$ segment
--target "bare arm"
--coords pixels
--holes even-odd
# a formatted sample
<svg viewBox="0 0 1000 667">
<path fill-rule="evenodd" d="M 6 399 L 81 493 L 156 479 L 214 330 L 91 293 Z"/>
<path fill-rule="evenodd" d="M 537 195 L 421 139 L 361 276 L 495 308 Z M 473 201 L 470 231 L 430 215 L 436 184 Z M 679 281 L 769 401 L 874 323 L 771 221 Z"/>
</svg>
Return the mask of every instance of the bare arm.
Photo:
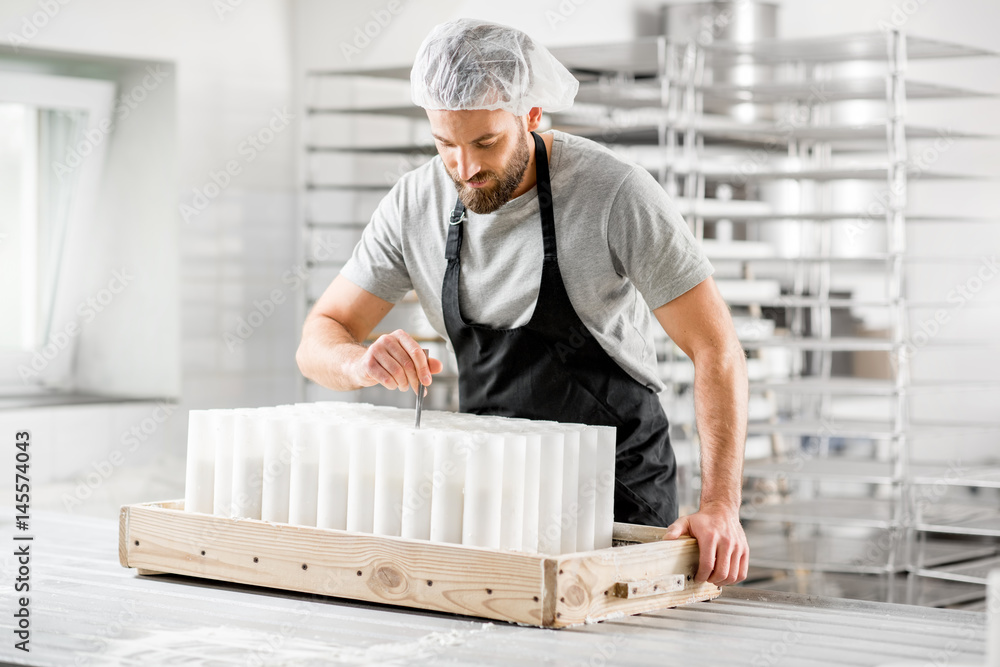
<svg viewBox="0 0 1000 667">
<path fill-rule="evenodd" d="M 667 539 L 689 534 L 698 539 L 701 546 L 701 559 L 697 579 L 719 584 L 734 583 L 746 578 L 749 552 L 739 518 L 741 495 L 743 457 L 747 425 L 748 383 L 745 356 L 734 329 L 729 311 L 711 277 L 686 293 L 655 310 L 654 314 L 670 337 L 694 363 L 696 420 L 701 446 L 701 495 L 699 512 L 680 519 L 668 529 Z"/>
<path fill-rule="evenodd" d="M 439 360 L 425 358 L 420 346 L 409 334 L 400 330 L 381 336 L 367 348 L 362 343 L 394 305 L 370 293 L 338 275 L 317 302 L 304 323 L 301 342 L 296 354 L 296 360 L 303 375 L 323 386 L 339 391 L 346 391 L 379 384 L 391 389 L 406 391 L 431 383 L 431 374 L 440 372 L 443 366 Z"/>
</svg>

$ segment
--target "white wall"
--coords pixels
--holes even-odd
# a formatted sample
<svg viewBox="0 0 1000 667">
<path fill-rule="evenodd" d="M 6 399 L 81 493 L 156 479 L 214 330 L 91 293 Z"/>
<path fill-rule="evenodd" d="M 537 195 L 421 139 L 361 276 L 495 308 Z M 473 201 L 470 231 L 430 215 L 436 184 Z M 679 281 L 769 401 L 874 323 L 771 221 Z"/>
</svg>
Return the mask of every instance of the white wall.
<svg viewBox="0 0 1000 667">
<path fill-rule="evenodd" d="M 240 151 L 241 142 L 265 128 L 277 112 L 292 111 L 292 30 L 289 4 L 281 0 L 245 2 L 220 16 L 214 3 L 192 0 L 171 1 L 89 0 L 62 4 L 24 46 L 57 53 L 100 55 L 173 62 L 176 68 L 176 119 L 175 156 L 142 150 L 122 130 L 120 155 L 145 169 L 162 162 L 163 178 L 172 181 L 175 195 L 167 203 L 170 228 L 156 231 L 134 229 L 131 233 L 164 235 L 159 260 L 135 267 L 140 276 L 174 272 L 180 300 L 153 304 L 148 316 L 159 328 L 180 328 L 181 364 L 172 363 L 183 402 L 182 411 L 166 421 L 148 441 L 156 452 L 183 453 L 187 408 L 275 404 L 295 400 L 299 380 L 293 357 L 299 328 L 294 307 L 285 303 L 232 352 L 223 340 L 265 295 L 283 284 L 280 277 L 294 262 L 296 242 L 294 124 L 285 127 L 254 157 Z M 3 418 L 37 430 L 36 457 L 55 456 L 69 446 L 83 461 L 99 462 L 117 446 L 123 433 L 121 424 L 137 418 L 134 407 L 87 407 L 7 412 Z M 80 363 L 99 390 L 103 371 L 130 367 L 138 387 L 148 364 L 155 364 L 163 349 L 135 335 L 107 357 L 83 347 Z M 186 224 L 177 205 L 187 202 L 233 159 L 242 170 L 206 209 Z M 23 35 L 25 23 L 42 10 L 36 1 L 0 0 L 0 41 L 11 42 L 10 35 Z M 125 181 L 108 205 L 110 214 L 119 215 L 143 196 Z M 88 473 L 89 465 L 59 466 L 42 478 L 70 480 Z M 100 239 L 93 249 L 98 255 L 128 242 L 128 232 L 121 237 Z M 119 333 L 137 332 L 136 324 L 109 316 L 103 325 Z M 50 421 L 70 429 L 62 436 L 51 435 Z M 141 286 L 133 294 L 142 299 Z"/>
</svg>

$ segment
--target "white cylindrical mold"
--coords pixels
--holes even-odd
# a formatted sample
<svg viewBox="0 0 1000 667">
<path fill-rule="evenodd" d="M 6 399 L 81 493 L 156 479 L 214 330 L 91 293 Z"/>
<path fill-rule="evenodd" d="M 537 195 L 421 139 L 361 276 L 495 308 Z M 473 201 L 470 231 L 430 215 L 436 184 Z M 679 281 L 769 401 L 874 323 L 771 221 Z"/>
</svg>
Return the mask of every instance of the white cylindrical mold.
<svg viewBox="0 0 1000 667">
<path fill-rule="evenodd" d="M 376 434 L 375 427 L 367 423 L 357 423 L 345 429 L 345 436 L 348 440 L 350 449 L 350 461 L 348 481 L 348 500 L 347 531 L 372 533 L 374 525 L 375 463 L 376 453 L 375 438 Z"/>
<path fill-rule="evenodd" d="M 504 438 L 501 434 L 485 433 L 476 433 L 473 445 L 469 450 L 466 471 L 462 540 L 463 544 L 497 549 L 500 545 L 502 502 L 501 473 L 503 469 L 504 449 Z"/>
<path fill-rule="evenodd" d="M 533 553 L 538 551 L 539 537 L 539 513 L 541 450 L 541 436 L 537 432 L 526 434 L 523 513 L 522 550 L 526 552 Z"/>
<path fill-rule="evenodd" d="M 576 551 L 590 551 L 594 549 L 595 539 L 595 519 L 597 463 L 598 434 L 595 428 L 587 426 L 580 430 L 579 461 L 577 504 L 577 534 Z"/>
<path fill-rule="evenodd" d="M 233 461 L 235 437 L 234 431 L 236 411 L 230 410 L 213 410 L 213 432 L 215 436 L 215 463 L 213 505 L 213 513 L 222 516 L 230 516 L 232 501 Z"/>
<path fill-rule="evenodd" d="M 292 447 L 291 428 L 295 416 L 283 410 L 266 414 L 257 420 L 257 425 L 264 437 L 263 477 L 261 511 L 261 519 L 267 521 L 287 523 L 289 516 L 290 486 Z"/>
<path fill-rule="evenodd" d="M 615 427 L 605 426 L 596 427 L 597 433 L 595 514 L 594 549 L 611 548 L 613 536 L 614 512 L 615 465 L 617 444 Z"/>
<path fill-rule="evenodd" d="M 434 446 L 434 463 L 431 511 L 431 541 L 461 544 L 463 531 L 464 491 L 469 434 L 461 431 L 446 431 L 443 437 L 436 440 Z"/>
<path fill-rule="evenodd" d="M 380 535 L 401 536 L 401 530 L 403 499 L 403 481 L 407 443 L 415 429 L 403 429 L 391 426 L 383 426 L 378 429 L 376 437 L 375 482 L 373 532 Z"/>
<path fill-rule="evenodd" d="M 570 427 L 566 427 L 565 434 L 563 466 L 562 510 L 560 523 L 561 527 L 561 540 L 560 553 L 572 553 L 576 551 L 577 541 L 577 531 L 579 515 L 579 504 L 578 499 L 579 485 L 580 431 Z"/>
<path fill-rule="evenodd" d="M 987 580 L 987 656 L 986 663 L 987 667 L 1000 667 L 1000 569 L 994 569 L 988 573 Z"/>
<path fill-rule="evenodd" d="M 321 425 L 321 433 L 319 449 L 319 467 L 317 483 L 317 527 L 347 530 L 349 476 L 351 453 L 351 435 L 357 426 L 341 421 L 327 421 Z"/>
<path fill-rule="evenodd" d="M 214 499 L 215 453 L 215 432 L 213 413 L 206 410 L 192 410 L 189 412 L 188 427 L 185 489 L 185 511 L 212 514 Z"/>
<path fill-rule="evenodd" d="M 296 525 L 317 526 L 318 491 L 318 476 L 320 448 L 325 422 L 315 417 L 298 418 L 293 427 L 292 441 L 289 508 L 288 522 Z"/>
<path fill-rule="evenodd" d="M 258 427 L 256 416 L 259 410 L 237 410 L 234 419 L 234 441 L 232 499 L 230 510 L 230 517 L 261 519 L 261 513 L 264 445 L 264 438 Z"/>
<path fill-rule="evenodd" d="M 406 447 L 403 481 L 403 499 L 401 533 L 401 537 L 429 540 L 431 535 L 431 526 L 435 443 L 443 439 L 443 433 L 433 429 L 422 428 L 414 431 Z"/>
<path fill-rule="evenodd" d="M 524 501 L 526 478 L 526 436 L 516 433 L 507 433 L 502 435 L 503 441 L 503 456 L 502 479 L 493 478 L 493 483 L 501 483 L 501 514 L 500 549 L 522 551 L 524 527 Z"/>
<path fill-rule="evenodd" d="M 540 473 L 538 511 L 538 552 L 551 555 L 559 554 L 561 550 L 562 528 L 561 523 L 564 473 L 565 433 L 554 429 L 540 432 L 540 470 L 545 472 Z"/>
</svg>

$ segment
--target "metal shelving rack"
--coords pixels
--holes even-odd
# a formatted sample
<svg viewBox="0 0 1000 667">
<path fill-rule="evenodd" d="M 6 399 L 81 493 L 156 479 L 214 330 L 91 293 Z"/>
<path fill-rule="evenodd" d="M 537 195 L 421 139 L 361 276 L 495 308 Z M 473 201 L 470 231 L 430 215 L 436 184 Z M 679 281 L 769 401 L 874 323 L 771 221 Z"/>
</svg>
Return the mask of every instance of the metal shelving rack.
<svg viewBox="0 0 1000 667">
<path fill-rule="evenodd" d="M 909 99 L 967 99 L 991 95 L 956 87 L 907 79 L 907 60 L 996 55 L 988 51 L 902 35 L 899 31 L 820 39 L 698 44 L 673 43 L 660 36 L 626 43 L 555 49 L 555 55 L 577 73 L 582 83 L 577 101 L 593 108 L 572 109 L 555 120 L 562 129 L 619 145 L 660 147 L 658 153 L 646 151 L 640 161 L 674 198 L 715 264 L 732 263 L 748 281 L 776 266 L 790 267 L 790 289 L 777 296 L 727 298 L 727 302 L 759 322 L 766 312 L 783 314 L 788 329 L 780 335 L 739 330 L 749 355 L 776 348 L 792 356 L 786 377 L 763 374 L 751 365 L 751 392 L 787 409 L 753 421 L 748 435 L 770 439 L 770 453 L 747 464 L 744 515 L 753 547 L 753 564 L 812 590 L 826 590 L 821 580 L 800 577 L 805 571 L 835 575 L 839 591 L 852 575 L 878 575 L 882 598 L 901 601 L 897 575 L 909 571 L 949 571 L 949 564 L 970 556 L 990 557 L 989 548 L 930 537 L 928 528 L 913 543 L 909 450 L 913 438 L 947 439 L 978 428 L 912 421 L 907 400 L 913 392 L 948 391 L 955 387 L 912 384 L 905 349 L 910 308 L 905 285 L 906 268 L 916 263 L 947 263 L 955 258 L 909 256 L 906 247 L 907 224 L 940 219 L 907 213 L 907 188 L 914 171 L 907 159 L 907 142 L 938 137 L 938 128 L 907 124 L 906 104 Z M 882 217 L 888 243 L 881 253 L 839 257 L 830 252 L 831 223 L 865 218 L 865 211 L 838 211 L 824 205 L 822 185 L 843 180 L 885 181 L 888 196 Z M 786 220 L 817 227 L 818 244 L 794 256 L 778 258 L 754 242 L 719 244 L 706 237 L 706 226 L 721 220 L 740 221 L 748 230 Z M 750 184 L 787 179 L 818 184 L 817 207 L 789 213 L 763 209 L 751 201 L 723 201 L 705 197 L 714 185 L 735 181 Z M 783 127 L 771 121 L 739 121 L 707 110 L 723 104 L 749 101 L 765 104 L 794 103 L 808 106 L 808 122 Z M 879 307 L 889 311 L 889 335 L 881 339 L 843 335 L 833 330 L 834 310 L 854 307 Z M 705 70 L 752 55 L 754 64 L 782 66 L 792 79 L 743 85 L 710 81 Z M 837 377 L 832 372 L 836 354 L 879 351 L 894 358 L 890 380 Z M 885 299 L 837 295 L 830 289 L 833 272 L 854 272 L 879 268 L 887 278 Z M 849 100 L 885 100 L 885 122 L 831 125 L 827 104 Z M 662 365 L 668 374 L 667 413 L 692 389 L 690 364 L 669 341 L 663 346 Z M 835 401 L 843 397 L 879 397 L 890 400 L 890 413 L 879 419 L 844 419 L 833 410 Z M 763 147 L 798 158 L 795 168 L 772 167 L 766 162 L 749 171 L 723 157 Z M 854 79 L 825 78 L 831 66 L 848 60 L 884 63 L 885 75 Z M 695 479 L 697 442 L 692 410 L 674 410 L 675 434 L 685 443 Z M 882 165 L 845 166 L 835 161 L 838 149 L 869 148 L 882 145 Z M 942 580 L 930 587 L 909 586 L 908 600 L 929 604 L 957 601 Z M 920 180 L 966 179 L 960 174 L 921 169 Z M 867 442 L 867 452 L 838 456 L 839 450 Z M 981 139 L 982 135 L 953 131 L 953 139 Z M 935 340 L 935 345 L 969 345 L 968 341 Z M 697 479 L 688 485 L 692 505 Z M 995 433 L 995 425 L 978 427 Z"/>
<path fill-rule="evenodd" d="M 977 533 L 976 516 L 943 524 L 913 517 L 911 489 L 929 483 L 928 469 L 909 462 L 909 448 L 916 438 L 948 439 L 964 432 L 997 431 L 996 425 L 956 427 L 910 419 L 908 398 L 926 392 L 966 391 L 978 386 L 911 382 L 903 349 L 911 307 L 935 305 L 908 300 L 905 281 L 907 267 L 942 265 L 972 258 L 909 255 L 906 246 L 907 226 L 944 218 L 906 210 L 912 170 L 907 160 L 907 143 L 937 138 L 939 128 L 907 123 L 906 100 L 962 100 L 994 95 L 906 77 L 908 60 L 996 56 L 993 52 L 890 32 L 804 40 L 697 44 L 652 37 L 617 43 L 551 49 L 582 83 L 576 106 L 549 116 L 554 127 L 605 143 L 646 167 L 672 196 L 714 264 L 757 288 L 760 276 L 779 275 L 781 294 L 733 293 L 727 302 L 744 317 L 738 330 L 748 353 L 752 393 L 750 437 L 760 448 L 746 466 L 746 517 L 757 570 L 778 577 L 769 586 L 869 597 L 870 575 L 876 575 L 879 598 L 901 601 L 899 575 L 910 572 L 907 600 L 929 605 L 962 601 L 967 594 L 948 589 L 950 583 L 970 581 L 986 561 L 953 565 L 964 558 L 990 559 L 996 552 L 990 545 L 957 541 L 955 534 L 1000 536 L 1000 515 L 985 519 L 996 532 Z M 358 195 L 369 198 L 366 216 L 392 184 L 392 177 L 364 180 L 362 167 L 341 182 L 325 175 L 322 156 L 356 156 L 359 162 L 407 161 L 411 167 L 435 154 L 423 111 L 398 98 L 350 105 L 307 102 L 305 112 L 311 123 L 335 116 L 404 123 L 408 129 L 376 143 L 304 141 L 308 170 L 307 197 Z M 840 256 L 831 251 L 832 225 L 869 218 L 867 211 L 831 208 L 824 187 L 847 180 L 884 183 L 890 195 L 880 217 L 888 238 L 885 249 Z M 667 389 L 664 394 L 679 460 L 688 468 L 681 488 L 691 506 L 697 496 L 697 437 L 690 400 L 693 367 L 665 338 L 657 343 Z M 815 204 L 790 211 L 749 198 L 718 197 L 720 184 L 739 183 L 745 190 L 776 181 L 815 184 Z M 875 339 L 834 331 L 835 314 L 854 307 L 882 308 L 890 314 L 889 336 Z M 741 121 L 712 110 L 748 101 L 765 105 L 796 105 L 807 110 L 807 122 L 784 124 L 771 120 Z M 857 352 L 896 355 L 890 379 L 843 377 L 833 372 L 836 360 Z M 815 244 L 785 256 L 751 236 L 770 225 L 791 223 L 816 233 Z M 705 69 L 746 61 L 776 67 L 787 79 L 743 85 L 710 80 Z M 858 123 L 830 122 L 828 105 L 853 100 L 885 101 L 885 121 Z M 309 82 L 358 79 L 392 82 L 403 91 L 410 67 L 310 73 Z M 886 294 L 880 298 L 837 293 L 831 279 L 844 273 L 885 275 Z M 307 204 L 302 233 L 308 240 L 319 230 L 361 230 L 360 205 L 351 221 L 324 220 Z M 841 399 L 889 400 L 890 412 L 876 419 L 864 414 L 847 419 L 834 409 Z M 749 172 L 731 158 L 764 148 L 772 155 L 799 160 L 795 167 L 760 166 Z M 831 67 L 849 60 L 883 64 L 884 74 L 850 78 L 830 77 Z M 883 151 L 879 164 L 846 165 L 836 161 L 840 151 L 874 148 Z M 721 243 L 707 233 L 724 221 L 742 226 L 748 239 Z M 966 178 L 959 174 L 922 169 L 920 180 Z M 984 135 L 951 131 L 954 140 L 979 140 Z M 788 356 L 785 364 L 774 364 L 774 353 Z M 933 345 L 970 345 L 941 339 Z"/>
<path fill-rule="evenodd" d="M 366 96 L 400 98 L 409 77 L 409 68 L 390 68 L 373 70 L 311 71 L 306 73 L 303 115 L 306 119 L 301 143 L 304 163 L 304 204 L 301 216 L 302 264 L 310 274 L 301 304 L 303 316 L 346 262 L 380 199 L 386 195 L 400 175 L 437 154 L 429 133 L 421 130 L 421 121 L 427 120 L 422 109 L 408 105 L 380 103 L 372 106 L 343 104 Z M 429 325 L 414 294 L 410 292 L 371 333 L 369 340 L 401 327 L 446 363 L 444 372 L 435 376 L 434 389 L 428 393 L 429 405 L 437 409 L 457 409 L 457 374 L 453 357 L 442 339 Z M 309 400 L 358 400 L 379 403 L 394 403 L 401 407 L 412 405 L 413 395 L 369 387 L 343 396 L 303 379 L 302 394 Z M 383 142 L 361 143 L 363 120 L 370 125 L 374 117 L 375 123 L 401 121 L 404 127 L 391 127 L 392 140 Z M 326 87 L 334 88 L 336 94 L 330 94 Z M 334 131 L 326 124 L 332 120 Z"/>
</svg>

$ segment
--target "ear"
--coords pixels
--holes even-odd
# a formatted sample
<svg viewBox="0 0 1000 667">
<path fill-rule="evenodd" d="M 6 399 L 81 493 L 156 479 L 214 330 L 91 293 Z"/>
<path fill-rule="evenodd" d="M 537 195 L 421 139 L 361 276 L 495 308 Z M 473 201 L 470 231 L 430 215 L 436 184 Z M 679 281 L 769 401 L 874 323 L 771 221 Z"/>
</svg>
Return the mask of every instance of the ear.
<svg viewBox="0 0 1000 667">
<path fill-rule="evenodd" d="M 542 109 L 538 107 L 531 108 L 526 116 L 527 120 L 527 128 L 528 132 L 534 132 L 540 125 L 542 117 Z"/>
</svg>

